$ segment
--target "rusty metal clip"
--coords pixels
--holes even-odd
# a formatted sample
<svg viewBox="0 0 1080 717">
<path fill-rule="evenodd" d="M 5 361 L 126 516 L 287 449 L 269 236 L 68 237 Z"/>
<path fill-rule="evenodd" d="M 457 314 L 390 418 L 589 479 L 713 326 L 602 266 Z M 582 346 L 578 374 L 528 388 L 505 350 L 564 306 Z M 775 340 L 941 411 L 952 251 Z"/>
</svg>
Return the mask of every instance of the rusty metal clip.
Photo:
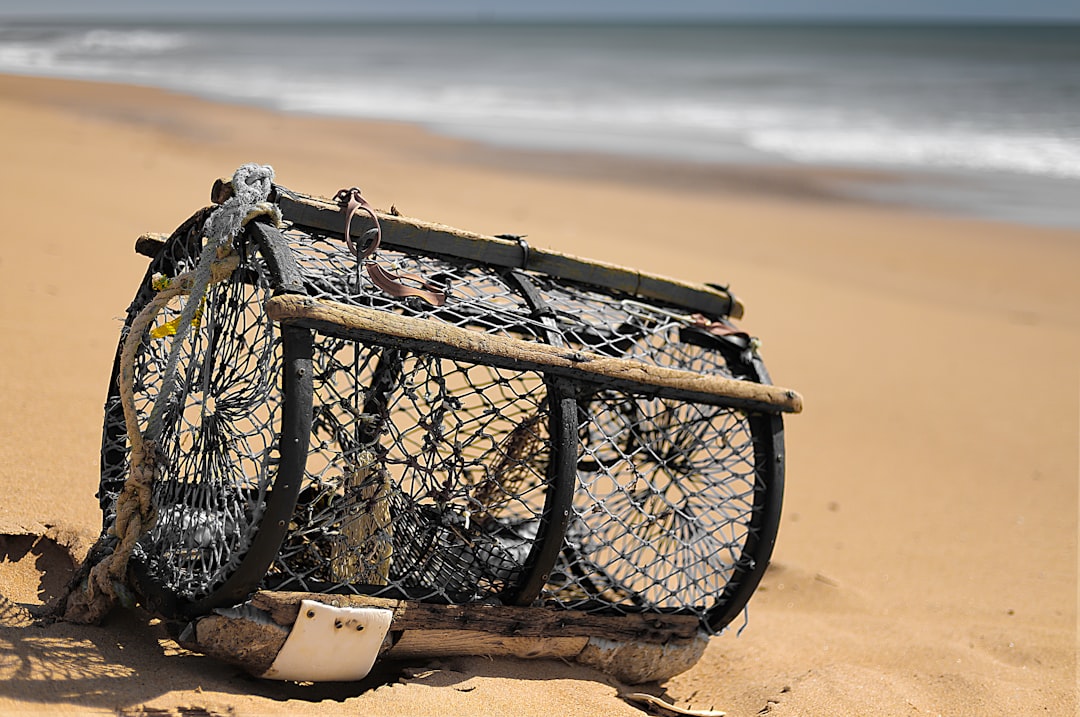
<svg viewBox="0 0 1080 717">
<path fill-rule="evenodd" d="M 362 196 L 359 188 L 354 187 L 347 189 L 341 189 L 335 195 L 334 200 L 342 207 L 345 214 L 345 226 L 344 235 L 349 248 L 366 270 L 372 282 L 385 293 L 398 298 L 413 296 L 419 297 L 433 306 L 439 307 L 445 304 L 446 296 L 444 291 L 420 276 L 408 273 L 395 274 L 387 271 L 374 262 L 374 256 L 380 245 L 382 236 L 381 224 L 375 211 Z M 371 217 L 375 225 L 374 229 L 367 232 L 364 236 L 371 235 L 370 241 L 361 249 L 353 241 L 351 231 L 351 223 L 356 211 L 364 211 Z M 420 284 L 421 288 L 404 284 L 401 280 L 409 280 Z"/>
</svg>

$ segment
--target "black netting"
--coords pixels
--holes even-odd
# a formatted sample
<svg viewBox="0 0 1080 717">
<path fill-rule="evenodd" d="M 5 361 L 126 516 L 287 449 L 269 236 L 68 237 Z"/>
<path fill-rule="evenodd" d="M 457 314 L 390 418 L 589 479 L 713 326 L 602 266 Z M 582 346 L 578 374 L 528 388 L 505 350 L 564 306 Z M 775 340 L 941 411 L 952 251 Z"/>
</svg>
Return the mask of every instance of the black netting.
<svg viewBox="0 0 1080 717">
<path fill-rule="evenodd" d="M 241 264 L 229 280 L 210 286 L 182 347 L 173 396 L 163 417 L 153 495 L 156 517 L 152 527 L 141 539 L 134 555 L 164 588 L 182 598 L 198 599 L 212 592 L 232 574 L 238 559 L 246 552 L 258 526 L 278 458 L 277 444 L 282 398 L 280 383 L 281 345 L 279 332 L 263 311 L 263 303 L 271 294 L 270 277 L 262 258 L 253 247 L 244 246 Z M 174 298 L 162 309 L 137 353 L 133 390 L 140 425 L 144 427 L 158 395 L 173 339 L 169 336 L 154 337 L 151 333 L 178 318 L 187 296 Z M 107 529 L 115 519 L 115 501 L 128 470 L 128 440 L 115 382 L 106 405 L 101 496 Z M 171 277 L 194 268 L 200 247 L 193 234 L 171 244 L 152 266 L 153 273 Z M 131 309 L 134 315 L 153 293 L 145 287 Z"/>
<path fill-rule="evenodd" d="M 293 227 L 285 232 L 303 277 L 305 294 L 313 297 L 328 299 L 348 305 L 368 307 L 404 315 L 435 319 L 452 325 L 491 333 L 536 339 L 543 335 L 544 325 L 536 319 L 519 290 L 510 285 L 503 273 L 487 266 L 470 262 L 406 253 L 386 246 L 377 253 L 378 264 L 393 273 L 418 275 L 446 291 L 447 301 L 444 307 L 433 307 L 418 298 L 396 299 L 378 289 L 364 271 L 358 271 L 357 262 L 342 239 Z"/>
<path fill-rule="evenodd" d="M 304 484 L 288 537 L 266 581 L 277 589 L 351 591 L 459 602 L 495 596 L 513 585 L 529 553 L 545 498 L 545 482 L 550 451 L 545 385 L 540 375 L 367 346 L 331 337 L 320 337 L 316 344 L 313 437 Z"/>
<path fill-rule="evenodd" d="M 154 491 L 158 522 L 143 539 L 135 559 L 159 589 L 184 601 L 213 595 L 268 532 L 260 522 L 271 496 L 288 485 L 289 511 L 248 589 L 362 593 L 448 603 L 513 602 L 605 613 L 673 612 L 697 615 L 706 629 L 722 628 L 756 583 L 746 576 L 768 558 L 779 510 L 781 440 L 776 426 L 718 397 L 687 398 L 650 384 L 613 383 L 595 375 L 552 375 L 544 366 L 448 352 L 436 342 L 401 342 L 321 324 L 310 333 L 310 395 L 286 391 L 282 377 L 286 353 L 280 327 L 265 316 L 263 303 L 281 289 L 283 267 L 291 267 L 290 288 L 313 298 L 415 318 L 474 332 L 728 379 L 765 381 L 764 369 L 743 335 L 707 331 L 711 318 L 677 306 L 528 271 L 383 245 L 375 260 L 391 273 L 418 275 L 446 292 L 445 306 L 391 297 L 372 284 L 340 236 L 292 223 L 273 246 L 244 242 L 242 266 L 229 280 L 212 287 L 182 355 L 177 394 L 161 440 L 166 461 Z M 115 388 L 106 406 L 101 499 L 107 528 L 127 469 L 127 443 Z M 300 400 L 311 405 L 306 463 L 298 475 L 280 476 L 284 404 Z M 169 339 L 149 339 L 138 357 L 136 397 L 143 420 L 156 396 Z M 172 236 L 149 271 L 174 275 L 191 268 L 201 246 L 196 228 Z M 134 313 L 154 295 L 147 280 L 131 308 Z M 178 316 L 179 300 L 159 317 L 158 326 Z"/>
<path fill-rule="evenodd" d="M 755 455 L 748 423 L 738 411 L 722 407 L 601 390 L 581 403 L 581 437 L 573 515 L 566 537 L 565 547 L 544 593 L 544 600 L 568 608 L 607 611 L 692 611 L 703 617 L 718 602 L 740 559 L 752 519 L 755 485 Z"/>
</svg>

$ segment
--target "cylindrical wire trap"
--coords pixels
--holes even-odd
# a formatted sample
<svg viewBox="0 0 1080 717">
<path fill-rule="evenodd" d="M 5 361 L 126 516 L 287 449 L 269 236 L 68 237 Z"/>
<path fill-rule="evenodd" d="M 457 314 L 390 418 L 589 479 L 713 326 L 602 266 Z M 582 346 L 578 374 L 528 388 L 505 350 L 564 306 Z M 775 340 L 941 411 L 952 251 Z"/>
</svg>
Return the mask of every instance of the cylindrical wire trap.
<svg viewBox="0 0 1080 717">
<path fill-rule="evenodd" d="M 240 261 L 229 278 L 211 285 L 183 342 L 172 397 L 167 397 L 153 491 L 154 520 L 130 557 L 131 580 L 142 603 L 176 625 L 181 642 L 269 677 L 319 680 L 321 667 L 304 657 L 304 642 L 324 628 L 330 636 L 379 628 L 386 634 L 362 647 L 342 637 L 335 664 L 381 657 L 483 653 L 574 658 L 632 682 L 665 677 L 692 666 L 709 636 L 722 630 L 743 610 L 768 564 L 779 523 L 784 471 L 782 414 L 802 409 L 797 393 L 771 385 L 754 340 L 731 324 L 743 307 L 727 290 L 690 284 L 532 247 L 523 270 L 520 243 L 386 214 L 352 214 L 351 237 L 369 234 L 381 222 L 381 247 L 369 258 L 379 269 L 362 273 L 345 237 L 346 207 L 275 187 L 271 197 L 284 221 L 252 220 L 232 246 Z M 129 312 L 129 322 L 155 295 L 154 280 L 190 271 L 202 251 L 202 226 L 211 210 L 201 210 L 166 239 L 141 239 L 140 251 L 154 257 Z M 114 370 L 105 411 L 100 498 L 106 531 L 115 519 L 115 503 L 128 472 L 128 442 Z M 143 419 L 157 398 L 171 341 L 151 328 L 136 357 L 133 389 Z M 184 303 L 179 298 L 162 309 L 154 326 L 177 320 Z M 415 295 L 394 296 L 379 281 L 388 275 Z M 331 680 L 354 678 L 365 669 L 326 672 Z"/>
</svg>

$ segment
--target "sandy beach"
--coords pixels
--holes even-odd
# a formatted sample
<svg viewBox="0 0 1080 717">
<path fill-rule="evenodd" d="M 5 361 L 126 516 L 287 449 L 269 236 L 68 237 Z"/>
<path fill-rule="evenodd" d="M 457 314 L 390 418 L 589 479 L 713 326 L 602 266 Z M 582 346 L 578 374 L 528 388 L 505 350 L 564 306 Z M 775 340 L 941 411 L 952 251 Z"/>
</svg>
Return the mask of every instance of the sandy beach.
<svg viewBox="0 0 1080 717">
<path fill-rule="evenodd" d="M 639 687 L 685 707 L 722 710 L 733 716 L 1074 714 L 1077 708 L 1078 437 L 1080 425 L 1080 231 L 967 220 L 846 200 L 834 191 L 837 181 L 889 181 L 888 177 L 811 170 L 751 171 L 493 149 L 433 135 L 411 126 L 284 115 L 140 88 L 0 76 L 0 488 L 0 593 L 17 603 L 39 604 L 54 596 L 101 524 L 96 500 L 102 407 L 119 329 L 147 261 L 133 252 L 134 238 L 147 231 L 168 232 L 206 202 L 212 182 L 246 162 L 270 163 L 282 185 L 324 196 L 357 184 L 375 206 L 480 232 L 528 234 L 530 243 L 689 280 L 728 283 L 748 307 L 741 326 L 759 337 L 774 381 L 804 394 L 806 411 L 787 418 L 788 471 L 784 515 L 772 566 L 749 607 L 749 624 L 714 638 L 697 667 L 667 682 Z M 618 696 L 629 688 L 579 665 L 476 658 L 421 662 L 357 683 L 307 686 L 258 681 L 212 659 L 179 649 L 145 612 L 120 610 L 102 626 L 0 627 L 0 713 L 488 715 L 640 715 Z"/>
</svg>

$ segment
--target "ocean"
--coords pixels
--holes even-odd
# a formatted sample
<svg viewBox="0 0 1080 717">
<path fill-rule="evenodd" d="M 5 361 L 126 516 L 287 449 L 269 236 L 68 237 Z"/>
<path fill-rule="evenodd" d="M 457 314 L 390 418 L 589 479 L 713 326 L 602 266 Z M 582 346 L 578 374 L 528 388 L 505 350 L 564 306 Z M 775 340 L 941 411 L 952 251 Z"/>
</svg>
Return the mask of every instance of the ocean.
<svg viewBox="0 0 1080 717">
<path fill-rule="evenodd" d="M 281 111 L 411 122 L 438 132 L 511 147 L 607 153 L 705 163 L 778 166 L 807 165 L 899 172 L 897 181 L 849 185 L 845 191 L 875 200 L 1022 223 L 1080 227 L 1080 26 L 660 24 L 308 23 L 290 22 L 256 24 L 0 22 L 0 72 L 127 83 L 165 88 L 223 101 L 261 105 Z"/>
</svg>

